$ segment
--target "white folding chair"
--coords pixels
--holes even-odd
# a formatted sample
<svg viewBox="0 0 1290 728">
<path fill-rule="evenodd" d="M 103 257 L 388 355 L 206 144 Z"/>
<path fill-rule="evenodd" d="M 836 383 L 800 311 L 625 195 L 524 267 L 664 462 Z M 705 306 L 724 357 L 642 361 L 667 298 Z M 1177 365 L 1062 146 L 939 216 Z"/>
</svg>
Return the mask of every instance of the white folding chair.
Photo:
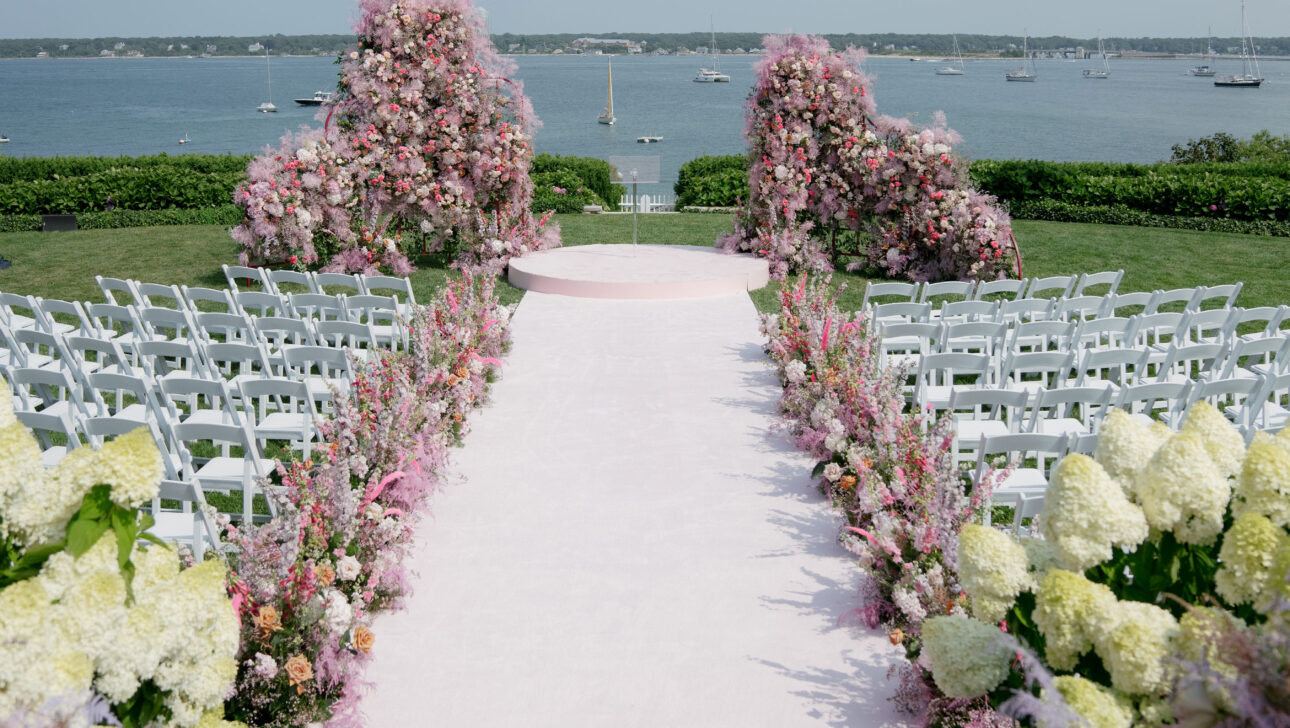
<svg viewBox="0 0 1290 728">
<path fill-rule="evenodd" d="M 1189 398 L 1189 393 L 1192 386 L 1192 382 L 1147 382 L 1121 387 L 1114 406 L 1125 411 L 1146 424 L 1159 420 L 1172 427 L 1180 425 L 1182 416 Z"/>
<path fill-rule="evenodd" d="M 11 367 L 6 373 L 14 394 L 13 406 L 16 411 L 38 412 L 65 417 L 70 424 L 87 415 L 87 408 L 79 388 L 68 370 L 59 368 Z"/>
<path fill-rule="evenodd" d="M 1266 376 L 1253 377 L 1237 377 L 1222 379 L 1208 379 L 1195 382 L 1190 391 L 1188 406 L 1202 400 L 1206 401 L 1225 415 L 1228 420 L 1241 427 L 1251 427 L 1258 411 L 1251 406 L 1262 401 L 1264 389 L 1268 380 Z"/>
<path fill-rule="evenodd" d="M 272 291 L 273 287 L 266 277 L 264 269 L 259 267 L 221 265 L 230 291 L 236 294 L 239 290 L 248 291 L 251 285 L 258 285 L 260 292 Z M 240 287 L 238 281 L 242 282 Z"/>
<path fill-rule="evenodd" d="M 1187 342 L 1194 343 L 1222 343 L 1231 336 L 1228 325 L 1231 320 L 1231 311 L 1226 309 L 1209 309 L 1189 312 L 1179 336 L 1179 343 Z"/>
<path fill-rule="evenodd" d="M 139 361 L 139 367 L 145 375 L 160 379 L 176 377 L 209 378 L 214 377 L 196 342 L 188 340 L 165 341 L 161 340 L 141 341 L 135 348 Z"/>
<path fill-rule="evenodd" d="M 344 303 L 349 320 L 369 326 L 379 343 L 386 348 L 393 350 L 407 347 L 408 334 L 401 318 L 400 305 L 396 296 L 367 295 L 346 296 Z"/>
<path fill-rule="evenodd" d="M 940 350 L 947 352 L 956 352 L 984 354 L 996 359 L 1003 355 L 1009 330 L 1006 323 L 995 321 L 979 321 L 973 322 L 946 324 L 942 336 Z"/>
<path fill-rule="evenodd" d="M 242 418 L 229 386 L 226 381 L 187 377 L 173 377 L 160 381 L 160 388 L 166 399 L 172 424 L 191 423 L 223 424 L 242 425 Z"/>
<path fill-rule="evenodd" d="M 917 302 L 930 302 L 937 303 L 933 299 L 944 297 L 950 299 L 941 303 L 974 299 L 975 281 L 941 281 L 933 283 L 924 284 L 918 294 Z"/>
<path fill-rule="evenodd" d="M 410 318 L 412 308 L 417 305 L 410 280 L 406 277 L 401 277 L 378 275 L 369 276 L 360 274 L 360 279 L 364 290 L 367 294 L 382 295 L 388 295 L 380 292 L 387 291 L 401 297 L 404 303 L 400 304 L 400 313 L 405 319 Z"/>
<path fill-rule="evenodd" d="M 1160 366 L 1157 376 L 1157 381 L 1192 381 L 1204 378 L 1211 374 L 1216 360 L 1220 361 L 1226 357 L 1227 349 L 1224 344 L 1211 343 L 1209 344 L 1196 344 L 1174 345 L 1167 350 Z"/>
<path fill-rule="evenodd" d="M 1009 353 L 1003 360 L 999 381 L 1000 388 L 1024 391 L 1035 391 L 1039 389 L 1049 389 L 1065 386 L 1071 379 L 1075 363 L 1075 356 L 1073 351 L 1056 351 L 1052 352 Z"/>
<path fill-rule="evenodd" d="M 299 450 L 306 459 L 312 456 L 313 444 L 316 438 L 319 416 L 313 396 L 304 382 L 278 378 L 268 378 L 240 382 L 242 408 L 251 429 L 263 450 L 269 440 L 288 440 L 292 449 Z"/>
<path fill-rule="evenodd" d="M 909 323 L 897 322 L 880 326 L 879 349 L 880 367 L 907 367 L 916 369 L 922 357 L 937 350 L 942 330 L 940 324 L 928 323 Z"/>
<path fill-rule="evenodd" d="M 186 545 L 192 549 L 195 560 L 202 561 L 207 547 L 218 550 L 220 542 L 219 528 L 212 517 L 202 489 L 194 482 L 175 479 L 163 479 L 159 484 L 157 497 L 153 500 L 151 511 L 155 523 L 147 532 L 162 541 Z M 162 507 L 166 501 L 179 501 L 179 508 Z"/>
<path fill-rule="evenodd" d="M 998 279 L 996 280 L 983 280 L 978 283 L 973 293 L 974 298 L 984 300 L 988 297 L 1001 297 L 1006 300 L 1014 300 L 1022 297 L 1030 283 L 1029 279 Z"/>
<path fill-rule="evenodd" d="M 243 381 L 275 376 L 275 370 L 270 361 L 267 351 L 261 343 L 216 342 L 204 345 L 204 354 L 212 372 L 226 380 L 234 388 Z"/>
<path fill-rule="evenodd" d="M 242 521 L 248 523 L 255 520 L 253 501 L 255 494 L 259 492 L 258 481 L 268 475 L 275 466 L 274 461 L 262 457 L 255 440 L 245 425 L 187 422 L 181 422 L 171 428 L 180 458 L 183 480 L 193 484 L 205 491 L 241 492 L 242 496 Z M 277 509 L 273 499 L 267 497 L 269 516 L 276 516 Z"/>
<path fill-rule="evenodd" d="M 1216 361 L 1215 370 L 1217 378 L 1254 377 L 1278 374 L 1286 370 L 1290 363 L 1290 337 L 1277 335 L 1260 338 L 1233 339 L 1225 359 L 1220 363 Z"/>
<path fill-rule="evenodd" d="M 79 438 L 70 418 L 66 413 L 38 412 L 20 410 L 13 412 L 18 420 L 31 431 L 42 451 L 41 457 L 43 466 L 47 468 L 55 467 L 68 453 L 81 445 Z"/>
<path fill-rule="evenodd" d="M 286 295 L 292 293 L 316 293 L 320 292 L 312 275 L 305 272 L 288 269 L 267 270 L 266 275 L 274 291 L 280 295 Z M 299 289 L 285 288 L 282 286 L 295 286 Z"/>
<path fill-rule="evenodd" d="M 948 406 L 951 394 L 957 389 L 972 389 L 991 385 L 991 358 L 983 354 L 951 353 L 932 353 L 922 358 L 914 381 L 911 402 L 920 409 L 943 410 Z M 970 382 L 958 381 L 969 378 Z"/>
<path fill-rule="evenodd" d="M 135 282 L 135 290 L 138 296 L 140 309 L 145 310 L 151 307 L 157 307 L 178 310 L 187 310 L 187 305 L 184 297 L 178 286 L 174 285 L 139 282 Z"/>
<path fill-rule="evenodd" d="M 1053 320 L 1018 321 L 1012 325 L 1010 337 L 1005 349 L 1018 353 L 1049 351 L 1062 351 L 1070 349 L 1074 346 L 1073 340 L 1078 326 L 1075 322 Z"/>
<path fill-rule="evenodd" d="M 1072 296 L 1098 295 L 1093 293 L 1087 289 L 1100 285 L 1108 285 L 1108 289 L 1100 294 L 1102 295 L 1115 294 L 1124 275 L 1123 269 L 1114 271 L 1106 271 L 1090 274 L 1082 274 L 1072 291 Z"/>
<path fill-rule="evenodd" d="M 239 309 L 245 315 L 257 317 L 281 317 L 292 316 L 290 307 L 285 298 L 275 293 L 259 291 L 239 291 L 233 293 L 233 298 Z"/>
<path fill-rule="evenodd" d="M 108 303 L 92 303 L 87 306 L 87 314 L 98 331 L 98 337 L 115 341 L 119 344 L 125 353 L 133 357 L 135 345 L 145 338 L 136 310 L 132 305 L 126 306 Z"/>
<path fill-rule="evenodd" d="M 1124 348 L 1120 349 L 1083 350 L 1077 360 L 1074 385 L 1079 386 L 1103 387 L 1108 386 L 1115 390 L 1144 381 L 1150 376 L 1149 365 L 1151 350 L 1146 348 Z"/>
<path fill-rule="evenodd" d="M 985 479 L 991 463 L 997 456 L 1015 467 L 1007 477 L 997 483 L 992 495 L 990 507 L 996 503 L 1017 508 L 1022 497 L 1043 496 L 1047 489 L 1052 469 L 1058 460 L 1066 454 L 1068 447 L 1068 438 L 1061 435 L 1023 433 L 983 437 L 978 447 L 975 482 L 980 483 Z M 992 508 L 988 507 L 983 511 L 987 526 L 992 520 Z"/>
<path fill-rule="evenodd" d="M 133 281 L 96 275 L 95 280 L 108 303 L 121 306 L 142 306 L 146 303 L 141 299 Z"/>
<path fill-rule="evenodd" d="M 11 353 L 17 353 L 17 365 L 35 368 L 52 368 L 56 369 L 74 366 L 61 338 L 48 332 L 32 328 L 5 331 Z"/>
<path fill-rule="evenodd" d="M 1290 311 L 1290 307 L 1282 306 L 1264 306 L 1252 308 L 1232 308 L 1229 314 L 1230 318 L 1227 327 L 1236 336 L 1242 338 L 1255 338 L 1281 334 L 1280 325 Z"/>
<path fill-rule="evenodd" d="M 872 307 L 872 320 L 881 323 L 908 322 L 912 323 L 929 322 L 932 308 L 931 303 L 899 302 L 879 304 Z"/>
<path fill-rule="evenodd" d="M 951 391 L 946 413 L 952 418 L 955 433 L 953 444 L 956 465 L 967 460 L 966 453 L 974 453 L 982 438 L 1020 432 L 1029 396 L 1027 392 L 985 387 L 974 389 L 956 389 Z"/>
<path fill-rule="evenodd" d="M 1206 308 L 1205 303 L 1209 301 L 1217 301 L 1217 308 L 1229 310 L 1234 306 L 1237 298 L 1243 287 L 1243 283 L 1238 282 L 1233 284 L 1226 284 L 1215 286 L 1202 286 L 1198 288 L 1193 298 L 1188 304 L 1189 309 L 1199 311 Z"/>
<path fill-rule="evenodd" d="M 157 391 L 151 381 L 141 376 L 108 372 L 99 372 L 88 375 L 85 393 L 86 406 L 92 418 L 112 418 L 130 421 L 160 423 L 170 418 L 169 412 L 157 396 Z"/>
<path fill-rule="evenodd" d="M 304 294 L 288 294 L 287 298 L 292 317 L 317 321 L 344 321 L 349 319 L 344 295 L 302 293 Z"/>
<path fill-rule="evenodd" d="M 48 326 L 47 331 L 60 336 L 95 336 L 98 328 L 92 324 L 80 302 L 54 299 L 43 299 L 37 297 L 33 299 Z"/>
<path fill-rule="evenodd" d="M 1078 281 L 1079 275 L 1059 275 L 1032 279 L 1026 292 L 1024 298 L 1064 298 L 1070 296 L 1072 290 Z"/>
<path fill-rule="evenodd" d="M 999 301 L 967 300 L 945 302 L 938 310 L 932 312 L 932 318 L 940 320 L 948 324 L 974 322 L 981 321 L 996 322 L 1000 321 L 1003 302 Z"/>
<path fill-rule="evenodd" d="M 1280 431 L 1290 423 L 1290 371 L 1266 377 L 1264 388 L 1258 401 L 1252 406 L 1248 419 L 1259 429 L 1270 431 Z"/>
<path fill-rule="evenodd" d="M 209 312 L 199 312 L 193 315 L 195 331 L 201 340 L 208 343 L 233 343 L 252 344 L 260 341 L 252 319 L 241 313 Z"/>
<path fill-rule="evenodd" d="M 330 273 L 318 272 L 312 274 L 315 289 L 318 293 L 329 294 L 342 293 L 348 295 L 363 295 L 366 291 L 358 274 Z M 328 288 L 334 289 L 329 292 Z"/>
<path fill-rule="evenodd" d="M 174 309 L 163 307 L 138 308 L 138 318 L 144 338 L 148 340 L 185 342 L 198 340 L 202 338 L 196 331 L 192 320 L 186 310 Z"/>
<path fill-rule="evenodd" d="M 331 347 L 302 345 L 285 347 L 281 351 L 286 371 L 286 376 L 291 379 L 305 382 L 316 402 L 323 404 L 322 411 L 328 411 L 332 398 L 332 387 L 343 393 L 348 392 L 352 378 L 352 368 L 345 350 Z"/>
<path fill-rule="evenodd" d="M 1161 292 L 1156 290 L 1149 292 L 1135 292 L 1110 294 L 1105 297 L 1105 302 L 1102 311 L 1104 316 L 1116 316 L 1127 317 L 1154 312 Z"/>
<path fill-rule="evenodd" d="M 1134 339 L 1134 334 L 1138 321 L 1136 317 L 1107 316 L 1093 319 L 1083 319 L 1078 322 L 1074 342 L 1077 348 L 1085 350 L 1095 350 L 1118 349 L 1128 347 Z"/>
<path fill-rule="evenodd" d="M 1154 301 L 1154 305 L 1143 312 L 1147 314 L 1160 312 L 1168 305 L 1169 310 L 1181 312 L 1198 310 L 1190 305 L 1202 288 L 1200 287 L 1187 287 L 1167 290 L 1157 291 Z"/>
<path fill-rule="evenodd" d="M 1027 297 L 1003 302 L 1000 315 L 1006 320 L 1012 322 L 1024 322 L 1046 320 L 1051 320 L 1055 318 L 1056 300 L 1044 298 L 1031 298 Z"/>
<path fill-rule="evenodd" d="M 0 318 L 8 328 L 15 330 L 36 328 L 49 331 L 43 314 L 32 297 L 0 291 Z"/>
<path fill-rule="evenodd" d="M 892 282 L 877 282 L 867 282 L 861 305 L 861 310 L 868 308 L 871 303 L 877 304 L 873 299 L 878 297 L 891 298 L 901 302 L 917 302 L 922 284 L 918 283 Z"/>
<path fill-rule="evenodd" d="M 1113 390 L 1108 386 L 1075 386 L 1038 390 L 1033 400 L 1028 432 L 1051 435 L 1065 435 L 1072 438 L 1086 434 L 1096 433 L 1112 399 Z"/>
<path fill-rule="evenodd" d="M 116 340 L 81 336 L 67 336 L 64 342 L 70 361 L 74 363 L 74 374 L 83 384 L 85 376 L 98 372 L 105 372 L 125 374 L 133 374 L 135 370 L 133 364 Z"/>
<path fill-rule="evenodd" d="M 226 314 L 238 313 L 239 309 L 233 299 L 230 291 L 226 289 L 218 289 L 202 287 L 190 287 L 185 285 L 180 287 L 187 308 L 194 316 L 207 312 L 216 312 Z"/>
<path fill-rule="evenodd" d="M 1088 296 L 1069 297 L 1057 299 L 1053 315 L 1057 319 L 1080 321 L 1095 318 L 1104 314 L 1103 310 L 1107 299 L 1101 296 L 1086 295 Z"/>
</svg>

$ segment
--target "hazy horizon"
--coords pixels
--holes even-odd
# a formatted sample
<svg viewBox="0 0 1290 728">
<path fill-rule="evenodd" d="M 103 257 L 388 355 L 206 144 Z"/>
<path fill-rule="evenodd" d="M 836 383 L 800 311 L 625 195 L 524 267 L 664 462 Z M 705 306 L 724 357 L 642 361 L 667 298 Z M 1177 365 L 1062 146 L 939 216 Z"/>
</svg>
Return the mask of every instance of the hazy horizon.
<svg viewBox="0 0 1290 728">
<path fill-rule="evenodd" d="M 749 4 L 735 0 L 712 0 L 703 7 L 679 0 L 654 0 L 645 14 L 630 6 L 614 6 L 599 0 L 569 0 L 538 4 L 523 0 L 485 0 L 476 4 L 486 11 L 490 33 L 534 34 L 565 33 L 597 35 L 707 31 L 710 16 L 718 32 L 971 34 L 1088 37 L 1205 37 L 1235 37 L 1240 35 L 1240 0 L 1140 0 L 1131 4 L 1115 0 L 1092 0 L 1051 6 L 1018 0 L 985 0 L 971 4 L 953 0 L 903 0 L 867 8 L 848 0 L 806 0 L 804 4 Z M 231 0 L 216 4 L 183 5 L 163 0 L 61 0 L 56 5 L 0 0 L 0 38 L 61 38 L 195 36 L 260 36 L 351 33 L 359 5 L 353 0 L 277 0 L 271 3 Z M 1290 37 L 1290 2 L 1247 1 L 1248 23 L 1255 36 Z"/>
</svg>

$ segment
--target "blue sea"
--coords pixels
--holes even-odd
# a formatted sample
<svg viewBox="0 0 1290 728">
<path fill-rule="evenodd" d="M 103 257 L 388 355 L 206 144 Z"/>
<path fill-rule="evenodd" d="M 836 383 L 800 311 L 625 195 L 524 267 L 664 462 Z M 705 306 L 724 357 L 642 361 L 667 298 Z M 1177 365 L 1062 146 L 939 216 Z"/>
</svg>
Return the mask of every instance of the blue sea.
<svg viewBox="0 0 1290 728">
<path fill-rule="evenodd" d="M 1290 62 L 1264 61 L 1265 85 L 1259 89 L 1214 88 L 1211 80 L 1187 75 L 1191 60 L 1112 60 L 1109 80 L 1084 79 L 1081 69 L 1095 62 L 1038 61 L 1036 83 L 1006 83 L 1003 74 L 1019 61 L 967 61 L 964 76 L 935 76 L 940 62 L 875 57 L 867 62 L 879 111 L 927 124 L 939 109 L 964 139 L 962 147 L 972 158 L 1021 158 L 1150 162 L 1169 158 L 1171 145 L 1220 131 L 1243 137 L 1262 129 L 1290 135 Z M 320 123 L 316 108 L 299 106 L 291 100 L 335 87 L 338 69 L 333 59 L 312 57 L 273 58 L 267 71 L 264 58 L 0 60 L 0 135 L 11 137 L 0 153 L 15 156 L 253 153 L 275 144 L 285 132 Z M 699 155 L 743 153 L 744 104 L 752 85 L 754 56 L 723 56 L 719 65 L 733 78 L 730 84 L 693 84 L 695 71 L 708 57 L 613 57 L 613 79 L 616 126 L 595 123 L 605 105 L 609 56 L 528 56 L 517 58 L 518 73 L 542 123 L 535 140 L 537 151 L 605 158 L 621 155 L 659 156 L 663 181 L 670 182 L 683 162 Z M 269 99 L 269 71 L 277 114 L 257 113 L 256 106 Z M 1220 73 L 1240 72 L 1239 59 L 1214 61 Z M 642 135 L 663 136 L 662 142 L 646 145 L 635 142 Z"/>
</svg>

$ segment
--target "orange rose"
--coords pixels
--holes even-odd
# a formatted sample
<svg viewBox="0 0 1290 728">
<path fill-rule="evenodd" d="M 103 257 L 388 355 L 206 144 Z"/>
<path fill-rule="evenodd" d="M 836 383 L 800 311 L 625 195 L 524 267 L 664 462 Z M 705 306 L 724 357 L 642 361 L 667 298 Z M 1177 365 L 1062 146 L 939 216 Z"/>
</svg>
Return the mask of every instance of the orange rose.
<svg viewBox="0 0 1290 728">
<path fill-rule="evenodd" d="M 261 607 L 254 615 L 252 619 L 261 639 L 266 640 L 270 638 L 274 632 L 279 631 L 283 628 L 280 618 L 275 608 L 271 606 L 266 605 Z"/>
<path fill-rule="evenodd" d="M 452 387 L 456 385 L 460 380 L 456 375 L 449 375 L 446 381 L 447 386 Z"/>
<path fill-rule="evenodd" d="M 354 647 L 360 652 L 366 654 L 370 653 L 375 641 L 375 635 L 369 628 L 363 625 L 359 625 L 353 631 L 352 636 Z"/>
<path fill-rule="evenodd" d="M 839 480 L 839 486 L 845 490 L 850 490 L 854 488 L 857 482 L 857 478 L 855 476 L 847 475 L 843 475 Z"/>
<path fill-rule="evenodd" d="M 896 629 L 888 634 L 891 643 L 898 646 L 902 643 L 905 635 L 902 630 Z"/>
<path fill-rule="evenodd" d="M 314 568 L 315 576 L 322 587 L 330 586 L 334 581 L 336 574 L 335 569 L 329 564 L 325 564 Z"/>
<path fill-rule="evenodd" d="M 459 366 L 454 372 L 459 379 L 464 379 L 469 376 L 469 372 L 467 368 L 463 366 Z"/>
<path fill-rule="evenodd" d="M 297 687 L 298 694 L 302 694 L 304 690 L 304 682 L 312 679 L 313 675 L 311 663 L 302 655 L 295 655 L 288 659 L 284 666 L 284 668 L 288 676 L 290 685 Z"/>
</svg>

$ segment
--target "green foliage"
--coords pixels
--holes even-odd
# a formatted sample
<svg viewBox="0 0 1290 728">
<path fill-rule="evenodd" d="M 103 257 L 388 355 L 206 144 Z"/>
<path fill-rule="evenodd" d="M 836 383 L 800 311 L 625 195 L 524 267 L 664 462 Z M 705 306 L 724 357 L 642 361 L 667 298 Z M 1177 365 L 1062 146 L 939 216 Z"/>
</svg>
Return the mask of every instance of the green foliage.
<svg viewBox="0 0 1290 728">
<path fill-rule="evenodd" d="M 558 170 L 533 174 L 534 194 L 531 208 L 533 212 L 581 213 L 585 205 L 604 205 L 603 201 L 590 187 L 584 186 L 583 180 L 575 173 L 567 169 Z"/>
<path fill-rule="evenodd" d="M 82 213 L 77 213 L 77 227 L 84 230 L 166 226 L 199 225 L 218 225 L 228 227 L 236 225 L 242 221 L 242 211 L 235 205 L 227 204 L 222 206 L 197 209 L 134 210 L 122 210 Z M 0 233 L 11 232 L 33 232 L 42 230 L 42 217 L 36 213 L 16 215 L 0 215 Z"/>
<path fill-rule="evenodd" d="M 1037 220 L 1128 226 L 1165 228 L 1285 237 L 1290 237 L 1290 222 L 1270 220 L 1249 221 L 1224 218 L 1159 215 L 1132 209 L 1123 205 L 1097 206 L 1082 206 L 1051 199 L 1044 199 L 1028 202 L 1023 202 L 1011 205 L 1010 212 L 1014 219 Z"/>
<path fill-rule="evenodd" d="M 1263 162 L 1181 165 L 1162 164 L 1150 165 L 981 160 L 973 163 L 970 173 L 978 189 L 994 194 L 1011 205 L 1042 200 L 1058 200 L 1073 205 L 1096 206 L 1122 206 L 1149 214 L 1193 217 L 1228 218 L 1239 220 L 1290 220 L 1290 165 Z"/>
<path fill-rule="evenodd" d="M 571 156 L 560 156 L 543 153 L 535 156 L 530 169 L 536 187 L 538 176 L 559 171 L 571 173 L 581 181 L 573 187 L 582 187 L 589 188 L 604 206 L 606 210 L 614 211 L 618 210 L 623 189 L 612 181 L 612 168 L 607 161 L 594 158 Z M 535 206 L 534 211 L 553 208 L 539 208 Z M 560 183 L 561 188 L 569 186 Z M 581 212 L 581 207 L 576 211 Z"/>
<path fill-rule="evenodd" d="M 155 167 L 142 169 L 121 168 L 82 176 L 45 180 L 23 181 L 0 185 L 0 214 L 66 214 L 105 210 L 111 205 L 119 209 L 139 210 L 212 208 L 228 204 L 232 199 L 232 193 L 245 178 L 244 171 L 203 173 L 175 167 Z"/>
<path fill-rule="evenodd" d="M 149 169 L 162 167 L 182 169 L 200 173 L 216 173 L 243 172 L 253 157 L 249 155 L 173 155 L 162 154 L 134 157 L 93 157 L 83 156 L 61 157 L 0 157 L 0 179 L 7 183 L 20 181 L 55 180 L 66 177 L 77 177 L 123 169 Z"/>
<path fill-rule="evenodd" d="M 676 204 L 678 208 L 686 206 L 719 207 L 733 206 L 748 196 L 748 158 L 743 155 L 727 155 L 723 156 L 703 156 L 688 161 L 681 166 L 674 188 L 677 199 Z"/>
<path fill-rule="evenodd" d="M 1266 129 L 1256 133 L 1248 140 L 1240 140 L 1222 132 L 1195 140 L 1188 140 L 1185 144 L 1173 145 L 1170 163 L 1187 164 L 1203 162 L 1266 162 L 1290 168 L 1290 135 L 1276 136 Z"/>
</svg>

